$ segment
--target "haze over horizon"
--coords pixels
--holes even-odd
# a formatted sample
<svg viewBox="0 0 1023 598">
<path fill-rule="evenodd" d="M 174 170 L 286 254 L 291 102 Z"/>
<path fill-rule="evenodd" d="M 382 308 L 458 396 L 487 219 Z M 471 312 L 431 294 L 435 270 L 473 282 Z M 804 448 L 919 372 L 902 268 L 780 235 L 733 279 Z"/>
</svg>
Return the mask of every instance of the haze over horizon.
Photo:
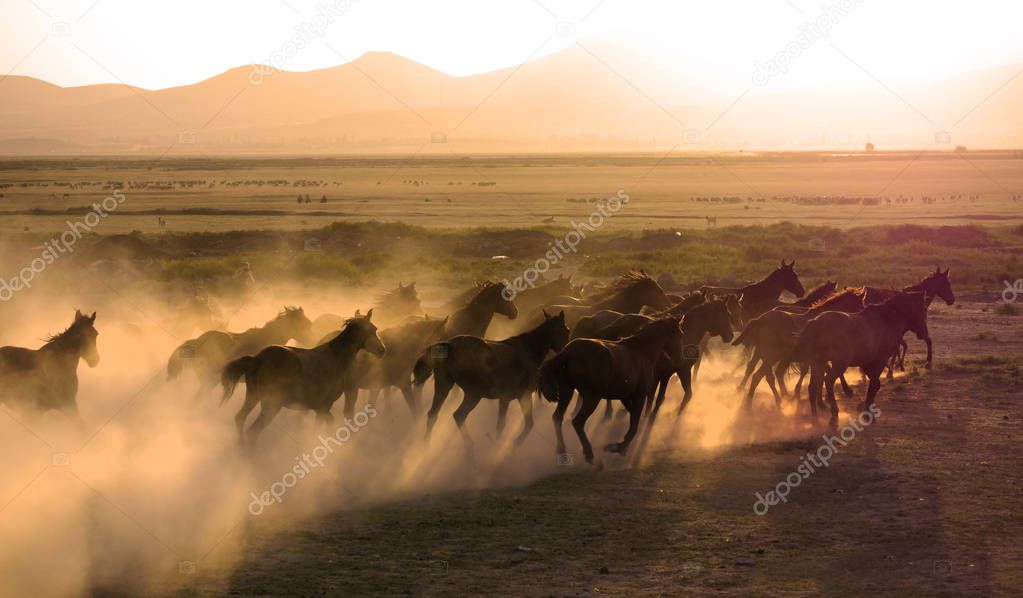
<svg viewBox="0 0 1023 598">
<path fill-rule="evenodd" d="M 666 149 L 680 143 L 699 149 L 861 148 L 869 140 L 888 150 L 953 145 L 1013 149 L 1023 142 L 1023 118 L 1014 107 L 1023 96 L 1023 41 L 1014 30 L 1023 8 L 990 1 L 963 6 L 912 1 L 891 5 L 861 0 L 677 3 L 602 1 L 440 2 L 429 5 L 383 0 L 277 0 L 257 11 L 239 2 L 200 3 L 190 0 L 168 7 L 139 7 L 123 0 L 75 0 L 59 5 L 42 0 L 6 0 L 0 52 L 0 153 L 180 152 L 307 152 L 415 151 L 439 132 L 466 151 L 525 151 Z M 60 85 L 52 89 L 25 77 Z"/>
</svg>

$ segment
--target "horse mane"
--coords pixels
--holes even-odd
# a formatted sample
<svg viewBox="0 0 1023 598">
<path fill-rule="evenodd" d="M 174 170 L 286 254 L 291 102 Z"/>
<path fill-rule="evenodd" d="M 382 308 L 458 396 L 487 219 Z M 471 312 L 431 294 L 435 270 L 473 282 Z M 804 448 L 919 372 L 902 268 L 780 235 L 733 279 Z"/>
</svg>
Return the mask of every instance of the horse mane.
<svg viewBox="0 0 1023 598">
<path fill-rule="evenodd" d="M 498 289 L 502 289 L 505 287 L 502 283 L 494 281 L 484 281 L 482 282 L 477 282 L 476 285 L 477 292 L 472 297 L 466 304 L 468 305 L 487 297 Z"/>
<path fill-rule="evenodd" d="M 598 302 L 609 298 L 614 295 L 629 289 L 637 285 L 651 282 L 655 284 L 657 283 L 643 271 L 631 270 L 622 274 L 614 281 L 589 298 L 594 302 Z"/>
<path fill-rule="evenodd" d="M 816 294 L 817 295 L 821 295 L 826 292 L 828 287 L 831 286 L 832 282 L 826 280 L 826 281 L 808 292 L 807 291 L 806 297 L 812 297 Z M 821 300 L 827 297 L 819 297 L 813 301 L 815 302 Z"/>
<path fill-rule="evenodd" d="M 389 301 L 400 300 L 405 300 L 404 294 L 408 289 L 412 288 L 415 297 L 415 291 L 413 287 L 400 286 L 383 293 L 377 296 L 375 300 L 377 305 L 381 305 Z"/>
<path fill-rule="evenodd" d="M 66 329 L 58 333 L 45 335 L 42 339 L 44 343 L 48 345 L 66 338 L 79 330 L 80 324 L 83 320 L 76 319 Z"/>
<path fill-rule="evenodd" d="M 862 300 L 865 296 L 866 292 L 866 288 L 861 286 L 862 287 L 849 287 L 828 297 L 823 298 L 813 303 L 809 308 L 814 309 L 824 306 L 830 305 L 835 302 L 839 301 L 851 295 L 855 295 Z"/>
<path fill-rule="evenodd" d="M 301 310 L 302 308 L 300 307 L 285 305 L 275 318 L 280 318 L 285 317 L 293 313 Z"/>
</svg>

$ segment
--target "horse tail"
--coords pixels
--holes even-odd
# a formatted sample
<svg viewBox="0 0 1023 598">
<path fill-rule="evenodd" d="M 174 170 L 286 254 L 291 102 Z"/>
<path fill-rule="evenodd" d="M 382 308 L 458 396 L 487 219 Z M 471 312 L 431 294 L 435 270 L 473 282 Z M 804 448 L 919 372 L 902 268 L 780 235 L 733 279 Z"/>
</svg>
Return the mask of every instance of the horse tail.
<svg viewBox="0 0 1023 598">
<path fill-rule="evenodd" d="M 731 343 L 733 346 L 737 346 L 741 345 L 748 348 L 757 343 L 757 338 L 760 328 L 760 319 L 758 318 L 752 320 L 746 324 L 742 331 Z"/>
<path fill-rule="evenodd" d="M 232 395 L 238 381 L 245 375 L 248 382 L 247 376 L 253 372 L 257 363 L 256 357 L 252 356 L 244 356 L 230 362 L 222 369 L 221 382 L 223 389 L 221 404 L 225 403 Z"/>
<path fill-rule="evenodd" d="M 556 402 L 559 400 L 560 374 L 564 368 L 564 355 L 558 354 L 543 364 L 539 370 L 537 392 L 549 402 Z"/>
<path fill-rule="evenodd" d="M 450 343 L 446 342 L 440 342 L 428 347 L 417 361 L 413 369 L 413 385 L 418 386 L 422 386 L 427 380 L 438 366 L 448 355 L 451 349 Z"/>
<path fill-rule="evenodd" d="M 193 341 L 186 341 L 174 350 L 169 359 L 167 365 L 167 380 L 174 380 L 181 374 L 184 364 L 183 360 L 194 357 L 195 353 L 195 346 Z"/>
</svg>

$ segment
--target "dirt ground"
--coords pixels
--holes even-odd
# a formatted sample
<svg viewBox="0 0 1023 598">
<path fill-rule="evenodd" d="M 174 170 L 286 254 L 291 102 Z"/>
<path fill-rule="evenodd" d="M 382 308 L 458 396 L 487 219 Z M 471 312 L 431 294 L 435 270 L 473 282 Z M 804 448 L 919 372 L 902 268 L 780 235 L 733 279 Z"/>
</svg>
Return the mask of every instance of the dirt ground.
<svg viewBox="0 0 1023 598">
<path fill-rule="evenodd" d="M 930 328 L 935 341 L 936 366 L 929 371 L 920 367 L 923 344 L 912 339 L 909 371 L 883 386 L 878 399 L 881 415 L 836 451 L 827 468 L 819 468 L 763 516 L 753 513 L 757 493 L 766 494 L 797 469 L 802 456 L 823 446 L 826 427 L 809 428 L 805 412 L 777 414 L 765 390 L 759 393 L 751 422 L 737 416 L 738 392 L 696 397 L 689 413 L 673 423 L 673 395 L 659 425 L 698 441 L 673 445 L 653 434 L 640 460 L 605 456 L 602 470 L 582 463 L 573 431 L 566 429 L 566 440 L 577 461 L 529 485 L 434 492 L 356 506 L 281 526 L 252 522 L 238 528 L 244 557 L 231 571 L 209 571 L 181 593 L 264 595 L 461 595 L 465 594 L 558 596 L 647 595 L 817 596 L 822 595 L 1017 595 L 1023 581 L 1023 466 L 1020 462 L 1023 339 L 1019 316 L 997 315 L 992 304 L 962 303 L 932 309 Z M 699 416 L 701 404 L 724 403 L 719 430 L 690 427 L 684 419 Z M 730 371 L 707 374 L 705 388 L 735 388 Z M 865 387 L 854 383 L 855 398 L 840 397 L 844 425 Z M 550 435 L 547 411 L 541 411 L 535 434 Z M 797 430 L 792 436 L 774 440 L 771 428 Z M 610 435 L 620 434 L 623 422 L 614 422 Z M 606 425 L 593 417 L 590 430 Z"/>
</svg>

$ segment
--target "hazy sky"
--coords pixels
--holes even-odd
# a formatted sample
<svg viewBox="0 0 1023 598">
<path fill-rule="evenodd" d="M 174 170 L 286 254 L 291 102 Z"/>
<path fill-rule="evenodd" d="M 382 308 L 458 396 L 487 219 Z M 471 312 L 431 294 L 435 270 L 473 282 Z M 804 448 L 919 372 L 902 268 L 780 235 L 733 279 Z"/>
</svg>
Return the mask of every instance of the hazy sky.
<svg viewBox="0 0 1023 598">
<path fill-rule="evenodd" d="M 152 0 L 0 0 L 0 73 L 33 76 L 65 86 L 117 81 L 153 88 L 193 83 L 239 65 L 270 62 L 288 53 L 281 68 L 300 71 L 332 66 L 373 50 L 395 52 L 451 74 L 466 75 L 518 64 L 529 57 L 550 54 L 575 42 L 615 41 L 663 70 L 699 77 L 702 84 L 722 92 L 747 88 L 756 62 L 763 64 L 789 45 L 795 55 L 786 74 L 771 84 L 781 89 L 825 85 L 864 85 L 864 69 L 892 86 L 939 78 L 969 70 L 1023 61 L 1022 3 L 1013 1 L 887 0 L 704 0 L 698 2 L 637 0 L 435 0 L 430 2 L 394 0 L 184 0 L 159 2 Z M 344 12 L 330 23 L 316 15 L 330 13 L 326 6 L 340 6 Z M 830 30 L 826 38 L 803 27 L 810 22 L 825 24 Z M 300 49 L 283 46 L 296 34 L 309 41 Z M 794 48 L 801 36 L 805 47 Z"/>
</svg>

